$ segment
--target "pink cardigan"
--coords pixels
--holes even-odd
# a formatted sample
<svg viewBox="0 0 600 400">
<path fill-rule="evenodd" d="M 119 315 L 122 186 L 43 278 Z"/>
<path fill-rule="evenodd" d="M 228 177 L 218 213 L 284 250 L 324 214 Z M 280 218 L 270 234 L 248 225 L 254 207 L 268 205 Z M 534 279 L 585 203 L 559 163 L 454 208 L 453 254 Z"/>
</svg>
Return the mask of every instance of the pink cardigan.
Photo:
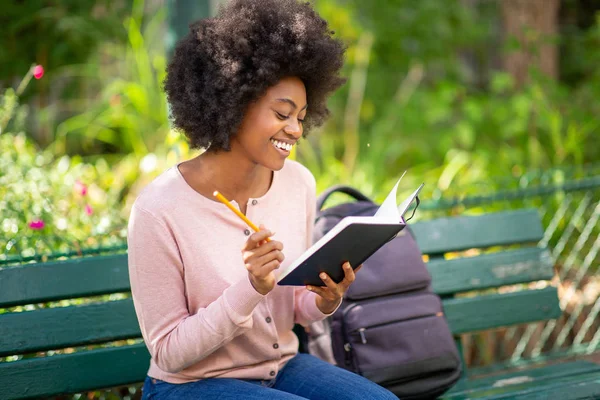
<svg viewBox="0 0 600 400">
<path fill-rule="evenodd" d="M 272 379 L 291 357 L 297 353 L 298 341 L 292 329 L 295 322 L 305 325 L 327 317 L 316 307 L 315 294 L 301 288 L 276 286 L 266 297 L 255 291 L 250 282 L 242 260 L 241 249 L 250 231 L 243 221 L 223 205 L 199 194 L 186 183 L 178 168 L 173 166 L 147 186 L 136 200 L 130 217 L 128 235 L 130 280 L 134 304 L 143 337 L 152 357 L 148 376 L 173 383 L 182 383 L 210 377 L 258 379 Z M 282 170 L 275 172 L 271 188 L 263 197 L 248 200 L 247 217 L 257 225 L 261 223 L 276 234 L 273 238 L 283 243 L 285 259 L 281 271 L 310 245 L 315 209 L 315 181 L 309 170 L 289 159 Z"/>
</svg>

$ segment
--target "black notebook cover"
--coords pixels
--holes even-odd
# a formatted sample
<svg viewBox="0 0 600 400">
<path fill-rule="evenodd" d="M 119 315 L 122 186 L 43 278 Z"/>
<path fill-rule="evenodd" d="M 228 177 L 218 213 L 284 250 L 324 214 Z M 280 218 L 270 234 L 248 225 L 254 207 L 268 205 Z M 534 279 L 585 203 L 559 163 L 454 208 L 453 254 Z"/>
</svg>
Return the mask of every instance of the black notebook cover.
<svg viewBox="0 0 600 400">
<path fill-rule="evenodd" d="M 334 281 L 338 283 L 344 279 L 343 262 L 349 261 L 352 267 L 356 268 L 401 231 L 405 227 L 404 223 L 383 224 L 379 223 L 362 223 L 354 222 L 344 228 L 333 238 L 277 283 L 281 285 L 305 285 L 324 286 L 324 282 L 318 277 L 320 272 L 326 272 Z"/>
<path fill-rule="evenodd" d="M 417 197 L 424 184 L 422 184 L 397 207 L 396 200 L 396 193 L 401 177 L 386 198 L 374 216 L 352 216 L 344 218 L 294 262 L 284 270 L 280 271 L 277 284 L 299 286 L 308 285 L 323 286 L 324 282 L 319 277 L 320 272 L 326 272 L 336 283 L 342 281 L 344 277 L 342 266 L 347 260 L 354 269 L 359 266 L 380 248 L 396 236 L 407 225 L 402 218 L 415 199 L 419 202 Z"/>
</svg>

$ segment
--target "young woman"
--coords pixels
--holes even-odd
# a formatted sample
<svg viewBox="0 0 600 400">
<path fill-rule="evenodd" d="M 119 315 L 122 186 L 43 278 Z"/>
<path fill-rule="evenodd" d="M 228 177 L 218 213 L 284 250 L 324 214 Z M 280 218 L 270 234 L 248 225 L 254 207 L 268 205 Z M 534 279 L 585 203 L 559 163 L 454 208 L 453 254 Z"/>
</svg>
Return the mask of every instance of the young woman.
<svg viewBox="0 0 600 400">
<path fill-rule="evenodd" d="M 294 323 L 307 324 L 325 318 L 339 307 L 343 295 L 355 278 L 351 266 L 344 265 L 345 277 L 338 285 L 325 275 L 321 287 L 285 287 L 276 285 L 277 270 L 297 258 L 311 243 L 311 231 L 315 210 L 315 181 L 308 169 L 286 158 L 310 126 L 320 125 L 327 116 L 326 97 L 344 82 L 338 75 L 343 62 L 344 48 L 309 4 L 291 0 L 232 0 L 215 17 L 192 24 L 189 34 L 180 41 L 168 67 L 165 88 L 171 108 L 174 126 L 182 130 L 194 147 L 206 149 L 200 156 L 172 167 L 146 187 L 134 204 L 129 223 L 129 267 L 133 298 L 143 337 L 152 357 L 143 392 L 144 399 L 396 399 L 390 392 L 359 376 L 305 354 L 297 354 L 298 341 L 292 330 Z M 217 189 L 252 221 L 263 224 L 259 232 L 254 232 L 211 194 Z"/>
</svg>

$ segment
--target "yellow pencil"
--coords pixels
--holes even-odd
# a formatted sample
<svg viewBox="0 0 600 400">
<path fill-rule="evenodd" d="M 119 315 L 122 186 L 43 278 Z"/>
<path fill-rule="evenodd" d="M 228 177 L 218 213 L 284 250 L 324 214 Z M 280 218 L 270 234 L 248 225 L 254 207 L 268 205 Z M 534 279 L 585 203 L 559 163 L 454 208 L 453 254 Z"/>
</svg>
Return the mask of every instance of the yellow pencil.
<svg viewBox="0 0 600 400">
<path fill-rule="evenodd" d="M 213 194 L 216 198 L 224 204 L 239 217 L 249 226 L 255 231 L 258 232 L 260 229 L 253 223 L 242 213 L 227 200 L 220 192 L 214 190 Z M 270 241 L 270 238 L 267 238 L 266 241 Z"/>
</svg>

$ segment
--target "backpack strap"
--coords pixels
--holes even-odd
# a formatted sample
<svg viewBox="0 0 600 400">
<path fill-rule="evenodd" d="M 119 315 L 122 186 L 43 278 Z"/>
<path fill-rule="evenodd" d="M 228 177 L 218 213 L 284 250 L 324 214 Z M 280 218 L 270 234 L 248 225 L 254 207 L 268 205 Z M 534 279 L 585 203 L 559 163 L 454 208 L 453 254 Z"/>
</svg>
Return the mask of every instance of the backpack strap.
<svg viewBox="0 0 600 400">
<path fill-rule="evenodd" d="M 372 200 L 353 187 L 341 185 L 336 185 L 327 189 L 321 194 L 318 196 L 316 201 L 317 205 L 317 210 L 321 210 L 324 204 L 329 197 L 333 194 L 337 192 L 343 193 L 348 195 L 359 201 L 365 201 L 372 202 Z"/>
</svg>

